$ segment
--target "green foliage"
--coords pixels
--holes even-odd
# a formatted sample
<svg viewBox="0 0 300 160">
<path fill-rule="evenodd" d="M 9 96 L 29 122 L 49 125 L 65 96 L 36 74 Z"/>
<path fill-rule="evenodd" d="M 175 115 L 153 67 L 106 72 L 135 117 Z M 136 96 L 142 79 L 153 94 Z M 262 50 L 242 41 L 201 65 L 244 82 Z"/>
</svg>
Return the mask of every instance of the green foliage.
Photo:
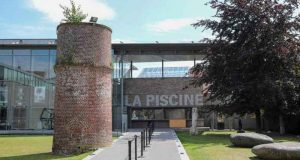
<svg viewBox="0 0 300 160">
<path fill-rule="evenodd" d="M 63 10 L 63 14 L 65 18 L 66 19 L 63 19 L 64 22 L 73 23 L 79 23 L 83 21 L 88 15 L 83 13 L 83 11 L 81 11 L 81 6 L 76 6 L 75 2 L 72 0 L 70 0 L 71 6 L 71 8 L 68 8 L 70 7 L 60 5 L 60 6 Z"/>
<path fill-rule="evenodd" d="M 213 32 L 215 39 L 204 39 L 211 46 L 207 49 L 208 54 L 204 62 L 193 68 L 192 72 L 196 76 L 192 84 L 195 86 L 200 86 L 204 84 L 209 84 L 208 89 L 211 100 L 221 100 L 221 104 L 212 108 L 229 114 L 236 113 L 252 113 L 261 109 L 271 111 L 277 114 L 294 114 L 300 110 L 299 91 L 299 77 L 295 73 L 295 66 L 299 65 L 300 42 L 299 40 L 300 16 L 296 13 L 299 3 L 298 1 L 290 0 L 279 1 L 275 0 L 211 0 L 208 4 L 217 11 L 214 19 L 201 20 L 193 25 L 196 27 L 203 27 Z"/>
<path fill-rule="evenodd" d="M 68 49 L 70 50 L 66 53 L 62 54 L 58 54 L 57 61 L 56 65 L 73 65 L 73 66 L 78 64 L 75 59 L 75 54 L 74 50 Z"/>
</svg>

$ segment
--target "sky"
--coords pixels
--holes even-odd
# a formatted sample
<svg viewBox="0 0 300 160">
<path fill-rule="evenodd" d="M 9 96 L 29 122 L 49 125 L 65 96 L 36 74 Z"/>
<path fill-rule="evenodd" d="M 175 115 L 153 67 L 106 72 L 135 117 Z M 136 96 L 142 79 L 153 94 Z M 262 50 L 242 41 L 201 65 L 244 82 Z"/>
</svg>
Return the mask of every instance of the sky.
<svg viewBox="0 0 300 160">
<path fill-rule="evenodd" d="M 204 38 L 211 37 L 211 34 L 208 30 L 203 32 L 203 28 L 196 29 L 190 25 L 198 20 L 210 18 L 214 15 L 215 11 L 205 4 L 209 0 L 74 0 L 77 5 L 81 5 L 83 12 L 88 14 L 87 22 L 91 16 L 99 17 L 98 23 L 109 26 L 113 31 L 112 40 L 115 44 L 121 41 L 125 43 L 153 43 L 157 41 L 161 43 L 183 43 L 196 42 Z M 67 6 L 69 5 L 69 0 L 1 0 L 0 9 L 0 39 L 15 39 L 56 38 L 56 28 L 63 18 L 62 9 L 58 6 L 61 4 Z"/>
</svg>

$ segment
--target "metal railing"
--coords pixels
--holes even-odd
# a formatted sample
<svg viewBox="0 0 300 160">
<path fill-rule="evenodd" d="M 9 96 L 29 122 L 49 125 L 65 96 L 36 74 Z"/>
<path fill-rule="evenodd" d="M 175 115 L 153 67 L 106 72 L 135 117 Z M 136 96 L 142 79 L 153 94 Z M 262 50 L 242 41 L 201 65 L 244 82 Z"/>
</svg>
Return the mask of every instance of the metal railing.
<svg viewBox="0 0 300 160">
<path fill-rule="evenodd" d="M 134 138 L 128 140 L 128 160 L 132 160 L 132 142 L 134 142 L 134 160 L 138 160 L 136 159 L 140 158 L 144 157 L 144 152 L 146 149 L 146 147 L 150 147 L 151 140 L 154 132 L 154 125 L 150 125 L 141 131 L 140 136 L 134 135 Z M 138 150 L 138 137 L 140 137 L 140 156 L 139 158 L 137 154 Z"/>
</svg>

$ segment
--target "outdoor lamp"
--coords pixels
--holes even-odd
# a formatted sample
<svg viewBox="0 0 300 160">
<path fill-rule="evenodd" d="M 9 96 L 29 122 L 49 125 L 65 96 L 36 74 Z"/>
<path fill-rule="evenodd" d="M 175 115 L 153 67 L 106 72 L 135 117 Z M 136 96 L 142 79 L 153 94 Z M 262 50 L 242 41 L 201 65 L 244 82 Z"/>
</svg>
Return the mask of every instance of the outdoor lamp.
<svg viewBox="0 0 300 160">
<path fill-rule="evenodd" d="M 90 20 L 91 23 L 96 23 L 98 21 L 98 17 L 91 17 Z"/>
</svg>

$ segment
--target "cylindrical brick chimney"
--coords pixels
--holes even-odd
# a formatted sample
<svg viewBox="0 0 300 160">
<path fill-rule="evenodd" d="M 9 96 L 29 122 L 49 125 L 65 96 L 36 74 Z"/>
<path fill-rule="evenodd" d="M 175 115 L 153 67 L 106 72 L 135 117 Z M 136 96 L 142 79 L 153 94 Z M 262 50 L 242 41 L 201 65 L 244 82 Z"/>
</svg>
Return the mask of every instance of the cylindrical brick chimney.
<svg viewBox="0 0 300 160">
<path fill-rule="evenodd" d="M 53 154 L 65 155 L 83 152 L 97 148 L 111 145 L 112 141 L 112 105 L 111 62 L 111 29 L 103 25 L 88 23 L 64 23 L 57 26 L 57 63 L 55 68 L 56 74 L 56 88 L 54 112 L 54 127 Z"/>
</svg>

